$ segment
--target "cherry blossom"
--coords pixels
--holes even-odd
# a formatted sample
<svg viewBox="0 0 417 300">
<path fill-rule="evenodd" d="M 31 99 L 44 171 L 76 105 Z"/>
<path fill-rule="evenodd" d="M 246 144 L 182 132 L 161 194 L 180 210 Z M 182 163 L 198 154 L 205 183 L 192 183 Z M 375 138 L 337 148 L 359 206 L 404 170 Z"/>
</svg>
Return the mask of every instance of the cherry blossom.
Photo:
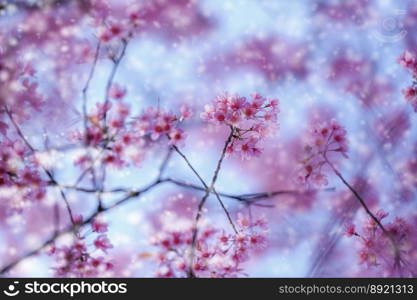
<svg viewBox="0 0 417 300">
<path fill-rule="evenodd" d="M 111 261 L 101 256 L 92 256 L 89 252 L 86 244 L 83 239 L 76 239 L 69 245 L 60 247 L 52 246 L 49 250 L 49 254 L 56 258 L 56 264 L 53 268 L 56 276 L 61 277 L 87 277 L 108 276 L 112 276 L 113 265 Z"/>
<path fill-rule="evenodd" d="M 95 219 L 91 224 L 91 225 L 93 232 L 99 233 L 103 233 L 107 232 L 108 228 L 108 224 L 99 219 Z"/>
<path fill-rule="evenodd" d="M 110 89 L 109 94 L 110 97 L 114 99 L 119 100 L 123 98 L 126 94 L 127 93 L 126 89 L 122 87 L 117 84 L 113 84 Z"/>
<path fill-rule="evenodd" d="M 263 152 L 259 145 L 262 140 L 268 136 L 272 135 L 276 132 L 278 124 L 277 117 L 279 111 L 278 106 L 278 100 L 274 99 L 268 99 L 258 94 L 253 94 L 250 99 L 236 95 L 230 95 L 226 94 L 216 98 L 213 104 L 205 106 L 205 111 L 200 115 L 203 120 L 218 125 L 225 125 L 230 127 L 233 131 L 232 139 L 227 149 L 227 154 L 240 153 L 241 159 L 249 159 L 260 155 Z"/>
<path fill-rule="evenodd" d="M 157 273 L 157 277 L 187 277 L 191 267 L 194 276 L 201 277 L 233 277 L 244 276 L 243 265 L 249 258 L 250 253 L 262 249 L 266 247 L 266 238 L 268 230 L 265 223 L 261 220 L 250 221 L 247 216 L 239 213 L 238 218 L 238 232 L 231 234 L 209 226 L 204 227 L 200 232 L 196 243 L 195 254 L 192 262 L 189 261 L 189 255 L 192 245 L 192 227 L 186 227 L 181 230 L 168 230 L 156 235 L 153 244 L 158 248 L 158 252 L 155 257 L 159 265 Z"/>
<path fill-rule="evenodd" d="M 414 229 L 405 221 L 401 218 L 397 217 L 390 222 L 386 222 L 385 226 L 399 249 L 401 256 L 399 257 L 394 256 L 394 251 L 392 248 L 392 244 L 386 236 L 377 225 L 373 219 L 368 218 L 363 221 L 362 232 L 358 233 L 353 229 L 346 236 L 355 236 L 359 243 L 357 250 L 358 254 L 359 263 L 364 265 L 367 268 L 375 268 L 380 269 L 381 274 L 385 276 L 395 276 L 399 274 L 402 276 L 415 276 L 415 264 L 412 258 L 417 252 L 417 250 L 413 244 L 415 237 Z M 388 217 L 389 214 L 380 209 L 376 215 L 379 221 Z M 352 224 L 350 228 L 354 228 Z"/>
<path fill-rule="evenodd" d="M 301 162 L 302 166 L 298 174 L 297 178 L 301 183 L 311 182 L 316 185 L 321 186 L 327 185 L 328 181 L 326 173 L 326 169 L 331 160 L 338 158 L 336 154 L 340 154 L 347 159 L 348 143 L 346 135 L 346 130 L 335 120 L 333 119 L 328 122 L 321 122 L 313 125 L 310 131 L 307 143 L 304 148 L 305 156 Z"/>
</svg>

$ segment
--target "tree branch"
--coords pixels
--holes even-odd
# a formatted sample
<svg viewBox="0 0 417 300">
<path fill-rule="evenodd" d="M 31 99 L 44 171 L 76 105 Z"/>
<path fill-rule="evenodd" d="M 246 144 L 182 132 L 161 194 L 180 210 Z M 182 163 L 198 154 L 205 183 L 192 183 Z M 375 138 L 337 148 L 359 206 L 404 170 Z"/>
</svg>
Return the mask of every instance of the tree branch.
<svg viewBox="0 0 417 300">
<path fill-rule="evenodd" d="M 10 263 L 0 268 L 0 275 L 5 273 L 24 260 L 34 255 L 38 254 L 46 247 L 60 237 L 68 233 L 77 231 L 81 227 L 90 224 L 100 213 L 107 212 L 121 205 L 126 203 L 130 200 L 139 196 L 157 186 L 161 182 L 157 180 L 144 188 L 140 190 L 133 191 L 128 194 L 117 201 L 113 204 L 107 207 L 102 208 L 101 211 L 97 210 L 93 213 L 86 219 L 82 222 L 73 224 L 69 227 L 64 230 L 54 234 L 40 245 L 36 248 L 20 256 Z"/>
<path fill-rule="evenodd" d="M 354 187 L 349 184 L 343 176 L 336 168 L 327 158 L 325 154 L 323 156 L 326 162 L 330 167 L 336 175 L 342 182 L 352 193 L 356 198 L 364 209 L 365 211 L 378 226 L 387 237 L 389 239 L 393 246 L 395 254 L 395 263 L 398 264 L 401 260 L 400 256 L 400 252 L 396 243 L 394 239 L 390 233 L 385 228 L 380 221 L 371 211 L 364 200 L 359 194 Z"/>
</svg>

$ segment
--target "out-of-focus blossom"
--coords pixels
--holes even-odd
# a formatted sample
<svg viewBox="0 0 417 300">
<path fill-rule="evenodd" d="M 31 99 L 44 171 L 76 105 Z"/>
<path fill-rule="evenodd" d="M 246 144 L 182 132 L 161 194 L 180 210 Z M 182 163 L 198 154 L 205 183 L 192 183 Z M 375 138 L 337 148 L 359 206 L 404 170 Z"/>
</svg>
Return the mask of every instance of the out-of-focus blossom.
<svg viewBox="0 0 417 300">
<path fill-rule="evenodd" d="M 306 145 L 304 149 L 305 157 L 301 162 L 301 167 L 297 177 L 299 181 L 305 183 L 310 181 L 319 186 L 323 186 L 329 184 L 325 172 L 327 165 L 337 158 L 335 154 L 340 154 L 347 159 L 348 143 L 346 135 L 346 130 L 334 119 L 329 122 L 320 122 L 312 125 L 311 131 Z"/>
<path fill-rule="evenodd" d="M 230 234 L 215 228 L 206 226 L 200 230 L 195 246 L 193 261 L 189 260 L 192 244 L 192 238 L 193 232 L 192 225 L 181 230 L 171 230 L 155 233 L 153 244 L 157 247 L 158 251 L 155 257 L 159 265 L 157 273 L 157 277 L 187 277 L 190 270 L 198 277 L 236 277 L 244 275 L 243 268 L 243 263 L 249 259 L 249 255 L 257 250 L 262 249 L 266 246 L 266 240 L 267 228 L 264 221 L 256 219 L 253 223 L 247 217 L 239 213 L 238 220 L 238 232 L 234 234 Z"/>
</svg>

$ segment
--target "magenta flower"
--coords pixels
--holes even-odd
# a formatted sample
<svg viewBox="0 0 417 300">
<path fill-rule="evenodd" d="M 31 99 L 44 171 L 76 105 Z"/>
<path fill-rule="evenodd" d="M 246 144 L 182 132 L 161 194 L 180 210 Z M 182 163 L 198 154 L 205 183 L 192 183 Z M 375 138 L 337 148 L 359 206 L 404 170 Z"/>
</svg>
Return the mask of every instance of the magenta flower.
<svg viewBox="0 0 417 300">
<path fill-rule="evenodd" d="M 261 141 L 275 132 L 277 127 L 278 101 L 275 99 L 269 100 L 258 94 L 252 95 L 250 100 L 238 95 L 233 96 L 226 94 L 215 98 L 213 105 L 205 105 L 205 111 L 199 115 L 203 120 L 218 125 L 225 125 L 230 127 L 233 131 L 232 139 L 227 148 L 227 153 L 231 154 L 236 152 L 240 153 L 242 159 L 248 159 L 259 156 L 262 151 L 259 145 Z"/>
<path fill-rule="evenodd" d="M 331 122 L 323 122 L 313 125 L 311 131 L 308 141 L 304 149 L 305 157 L 301 162 L 301 167 L 298 173 L 298 180 L 302 183 L 311 182 L 315 185 L 320 186 L 324 186 L 328 184 L 328 180 L 325 174 L 325 170 L 334 159 L 337 159 L 336 154 L 342 154 L 343 157 L 347 158 L 348 146 L 348 142 L 346 136 L 346 130 L 334 120 L 329 121 Z"/>
<path fill-rule="evenodd" d="M 107 253 L 107 250 L 113 248 L 113 246 L 107 236 L 103 234 L 100 234 L 94 241 L 94 245 L 97 249 L 101 250 L 106 253 Z"/>
<path fill-rule="evenodd" d="M 99 219 L 95 218 L 91 224 L 91 225 L 93 232 L 99 233 L 103 233 L 107 232 L 108 228 L 108 224 L 104 222 Z"/>
<path fill-rule="evenodd" d="M 127 90 L 119 85 L 117 84 L 113 84 L 110 89 L 109 92 L 109 97 L 113 98 L 114 99 L 119 100 L 125 97 Z"/>
</svg>

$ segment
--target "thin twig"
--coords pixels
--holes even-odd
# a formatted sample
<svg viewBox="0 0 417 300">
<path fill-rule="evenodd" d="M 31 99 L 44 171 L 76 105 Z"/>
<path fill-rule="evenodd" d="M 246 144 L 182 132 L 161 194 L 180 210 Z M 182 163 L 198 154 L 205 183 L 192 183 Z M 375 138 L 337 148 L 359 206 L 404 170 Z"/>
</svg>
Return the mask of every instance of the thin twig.
<svg viewBox="0 0 417 300">
<path fill-rule="evenodd" d="M 387 237 L 389 239 L 393 246 L 395 254 L 395 259 L 396 263 L 400 261 L 400 253 L 397 245 L 393 237 L 392 236 L 386 229 L 382 224 L 378 218 L 373 214 L 367 205 L 365 201 L 359 194 L 353 186 L 351 186 L 343 176 L 336 168 L 327 158 L 325 154 L 323 156 L 326 162 L 343 183 L 353 194 L 362 206 L 366 212 L 371 218 L 378 226 Z"/>
<path fill-rule="evenodd" d="M 88 138 L 88 122 L 87 115 L 88 117 L 87 110 L 87 102 L 88 98 L 87 95 L 91 80 L 92 80 L 98 60 L 101 44 L 100 40 L 97 44 L 94 59 L 90 71 L 88 75 L 87 80 L 82 90 L 83 99 L 82 108 L 83 116 L 84 128 L 86 136 L 85 139 L 87 145 L 89 143 Z"/>
<path fill-rule="evenodd" d="M 173 149 L 174 148 L 170 147 L 159 168 L 158 173 L 158 179 L 161 179 L 163 175 L 164 171 L 165 171 L 172 156 Z"/>
<path fill-rule="evenodd" d="M 209 196 L 212 191 L 214 192 L 214 186 L 217 180 L 225 154 L 234 134 L 234 128 L 230 126 L 230 133 L 224 145 L 220 158 L 217 163 L 211 183 L 209 188 L 206 187 L 206 191 L 204 195 L 200 201 L 198 205 L 196 217 L 194 221 L 191 249 L 190 262 L 188 273 L 188 277 L 195 277 L 192 264 L 194 259 L 195 250 L 198 232 L 198 223 L 201 217 L 203 208 L 205 203 Z M 226 214 L 227 217 L 235 233 L 239 233 L 238 232 L 232 220 L 228 211 L 227 210 L 218 194 L 216 193 L 217 198 Z"/>
<path fill-rule="evenodd" d="M 188 159 L 179 149 L 176 145 L 172 145 L 173 149 L 181 156 L 192 171 L 197 177 L 205 188 L 206 190 L 210 188 L 208 186 L 205 182 L 200 175 L 192 165 Z"/>
</svg>

